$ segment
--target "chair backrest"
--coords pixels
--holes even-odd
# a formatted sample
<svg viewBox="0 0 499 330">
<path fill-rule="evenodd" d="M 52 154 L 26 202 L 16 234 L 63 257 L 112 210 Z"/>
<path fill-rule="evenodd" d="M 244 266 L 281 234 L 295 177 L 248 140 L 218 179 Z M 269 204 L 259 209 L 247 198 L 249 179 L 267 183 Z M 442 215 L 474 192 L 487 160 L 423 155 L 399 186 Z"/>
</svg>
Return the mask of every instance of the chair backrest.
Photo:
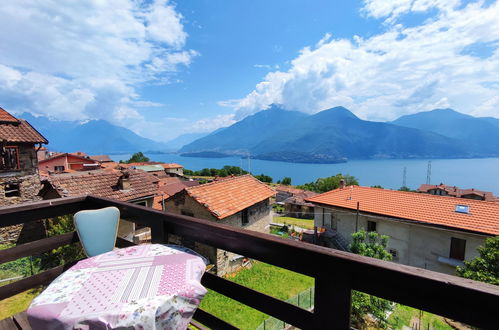
<svg viewBox="0 0 499 330">
<path fill-rule="evenodd" d="M 74 216 L 74 222 L 80 241 L 87 256 L 91 257 L 100 254 L 107 252 L 112 251 L 115 245 L 117 234 L 120 215 L 119 209 L 115 207 L 107 207 L 102 209 L 90 210 L 85 210 L 77 212 Z"/>
</svg>

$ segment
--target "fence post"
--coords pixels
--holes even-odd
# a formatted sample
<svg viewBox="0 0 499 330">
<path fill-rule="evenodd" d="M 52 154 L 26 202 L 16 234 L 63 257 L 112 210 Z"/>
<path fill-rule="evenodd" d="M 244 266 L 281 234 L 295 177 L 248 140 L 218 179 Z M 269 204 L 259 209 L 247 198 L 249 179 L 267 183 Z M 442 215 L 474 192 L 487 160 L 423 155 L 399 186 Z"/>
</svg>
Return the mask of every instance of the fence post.
<svg viewBox="0 0 499 330">
<path fill-rule="evenodd" d="M 319 274 L 315 279 L 314 326 L 315 329 L 320 329 L 327 327 L 330 329 L 350 329 L 351 295 L 351 283 L 346 272 L 339 273 L 338 270 L 328 269 L 330 270 L 322 273 L 329 276 Z"/>
<path fill-rule="evenodd" d="M 309 310 L 312 306 L 312 288 L 309 288 L 309 297 L 310 295 L 309 304 Z"/>
</svg>

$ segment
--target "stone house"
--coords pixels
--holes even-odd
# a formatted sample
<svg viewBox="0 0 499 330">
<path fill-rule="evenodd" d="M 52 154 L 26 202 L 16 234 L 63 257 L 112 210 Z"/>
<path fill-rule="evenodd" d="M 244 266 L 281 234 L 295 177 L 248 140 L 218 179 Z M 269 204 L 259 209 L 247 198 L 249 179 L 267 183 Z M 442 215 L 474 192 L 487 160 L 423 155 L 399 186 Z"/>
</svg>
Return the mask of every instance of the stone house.
<svg viewBox="0 0 499 330">
<path fill-rule="evenodd" d="M 182 177 L 184 176 L 183 171 L 183 166 L 175 163 L 165 163 L 160 165 L 164 166 L 163 167 L 166 173 L 171 176 L 177 176 Z"/>
<path fill-rule="evenodd" d="M 482 245 L 487 237 L 499 235 L 499 203 L 473 200 L 465 200 L 458 198 L 366 187 L 350 186 L 323 193 L 307 200 L 316 204 L 315 219 L 315 226 L 331 230 L 348 243 L 351 243 L 351 234 L 359 230 L 373 231 L 389 236 L 388 247 L 394 262 L 454 275 L 456 266 L 462 265 L 464 260 L 470 260 L 478 256 L 477 248 Z"/>
<path fill-rule="evenodd" d="M 0 207 L 15 204 L 31 201 L 36 201 L 41 199 L 37 195 L 41 187 L 37 164 L 37 148 L 49 142 L 42 135 L 25 120 L 16 118 L 0 107 Z M 17 242 L 22 226 L 3 227 L 0 232 L 0 238 L 2 242 L 8 242 L 12 243 Z M 29 232 L 28 227 L 37 223 L 28 224 L 23 231 Z"/>
<path fill-rule="evenodd" d="M 270 198 L 276 194 L 273 190 L 250 175 L 225 178 L 202 185 L 186 188 L 165 200 L 165 207 L 166 211 L 239 227 L 250 230 L 267 233 L 271 221 L 270 204 Z M 243 256 L 190 241 L 177 237 L 170 237 L 171 243 L 180 244 L 192 248 L 208 258 L 212 264 L 216 265 L 217 274 L 221 275 L 235 270 L 243 261 Z"/>
<path fill-rule="evenodd" d="M 293 217 L 303 218 L 307 218 L 311 219 L 314 218 L 314 204 L 306 201 L 305 199 L 310 198 L 318 194 L 317 193 L 310 191 L 305 190 L 283 185 L 280 185 L 275 188 L 277 193 L 276 198 L 276 202 L 284 206 L 284 210 L 286 215 Z"/>
<path fill-rule="evenodd" d="M 142 171 L 130 169 L 125 171 L 111 170 L 97 170 L 58 174 L 52 174 L 42 181 L 44 186 L 40 193 L 43 199 L 51 199 L 65 197 L 71 197 L 87 195 L 92 195 L 140 205 L 148 207 L 154 207 L 154 198 L 158 192 L 158 179 L 151 175 Z M 143 227 L 132 222 L 121 219 L 119 225 L 118 236 L 132 241 L 137 241 L 142 236 L 147 236 L 151 229 Z"/>
</svg>

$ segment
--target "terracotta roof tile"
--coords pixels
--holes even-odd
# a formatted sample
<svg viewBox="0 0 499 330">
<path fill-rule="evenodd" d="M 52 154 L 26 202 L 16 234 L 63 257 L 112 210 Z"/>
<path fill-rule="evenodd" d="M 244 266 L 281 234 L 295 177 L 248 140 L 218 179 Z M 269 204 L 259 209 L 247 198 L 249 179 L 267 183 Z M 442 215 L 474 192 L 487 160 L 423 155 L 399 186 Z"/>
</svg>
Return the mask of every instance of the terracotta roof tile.
<svg viewBox="0 0 499 330">
<path fill-rule="evenodd" d="M 359 211 L 429 224 L 442 226 L 494 235 L 499 235 L 499 203 L 483 201 L 409 192 L 396 191 L 384 189 L 354 186 L 350 186 L 343 189 L 336 189 L 307 199 L 308 201 L 319 204 L 355 210 L 359 201 Z M 469 206 L 469 214 L 455 212 L 457 204 Z"/>
<path fill-rule="evenodd" d="M 107 155 L 90 155 L 92 156 L 88 156 L 92 159 L 101 162 L 113 162 L 111 158 Z"/>
<path fill-rule="evenodd" d="M 6 140 L 7 142 L 28 143 L 43 143 L 47 144 L 49 142 L 41 134 L 26 121 L 21 119 L 17 119 L 11 115 L 6 111 L 0 107 L 0 140 Z"/>
<path fill-rule="evenodd" d="M 110 170 L 94 170 L 96 171 L 79 172 L 68 174 L 62 174 L 52 175 L 48 177 L 48 181 L 59 193 L 63 197 L 87 195 L 92 195 L 124 201 L 128 201 L 149 196 L 155 195 L 157 191 L 157 178 L 142 171 L 134 170 L 128 170 L 130 183 L 130 189 L 126 190 L 120 190 L 118 185 L 119 179 L 122 174 L 120 171 Z"/>
<path fill-rule="evenodd" d="M 217 219 L 222 219 L 241 211 L 276 194 L 272 189 L 250 175 L 244 175 L 242 176 L 233 177 L 193 187 L 186 188 L 186 192 L 199 203 L 207 208 Z"/>
<path fill-rule="evenodd" d="M 166 169 L 181 168 L 183 168 L 183 166 L 175 163 L 165 163 L 160 165 L 162 166 L 162 167 Z"/>
<path fill-rule="evenodd" d="M 0 107 L 0 122 L 4 122 L 17 123 L 20 121 L 5 110 L 4 109 Z"/>
</svg>

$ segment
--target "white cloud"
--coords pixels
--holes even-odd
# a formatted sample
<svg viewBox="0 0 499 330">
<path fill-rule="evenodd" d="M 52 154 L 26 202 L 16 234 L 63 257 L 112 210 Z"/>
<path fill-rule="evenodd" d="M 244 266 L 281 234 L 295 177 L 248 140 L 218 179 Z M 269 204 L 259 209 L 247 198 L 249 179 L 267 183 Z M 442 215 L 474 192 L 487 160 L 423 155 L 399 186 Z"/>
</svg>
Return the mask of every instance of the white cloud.
<svg viewBox="0 0 499 330">
<path fill-rule="evenodd" d="M 227 114 L 225 115 L 218 115 L 212 118 L 207 118 L 201 119 L 195 122 L 192 126 L 192 131 L 197 132 L 210 132 L 215 130 L 219 128 L 230 126 L 236 122 L 234 114 Z"/>
<path fill-rule="evenodd" d="M 496 105 L 499 92 L 499 0 L 487 6 L 480 2 L 471 3 L 465 6 L 456 6 L 456 1 L 373 1 L 366 1 L 365 12 L 376 17 L 396 17 L 409 11 L 421 11 L 431 8 L 438 8 L 438 13 L 417 27 L 405 27 L 398 21 L 387 27 L 387 31 L 366 39 L 356 36 L 351 39 L 331 39 L 328 34 L 314 47 L 305 47 L 291 63 L 291 67 L 287 72 L 277 71 L 268 73 L 263 81 L 256 85 L 255 89 L 242 99 L 223 101 L 218 103 L 231 106 L 238 110 L 238 117 L 266 108 L 273 103 L 283 104 L 285 108 L 299 110 L 313 113 L 328 108 L 339 105 L 350 108 L 360 117 L 373 120 L 390 120 L 404 114 L 440 107 L 449 107 L 474 115 L 499 117 L 499 109 Z M 479 56 L 467 50 L 476 46 L 484 46 L 490 50 Z"/>
<path fill-rule="evenodd" d="M 4 2 L 0 8 L 3 26 L 0 32 L 0 97 L 4 107 L 15 112 L 29 111 L 33 113 L 67 120 L 106 119 L 119 124 L 129 118 L 138 119 L 142 117 L 136 108 L 161 106 L 156 103 L 141 99 L 136 88 L 144 83 L 165 83 L 181 67 L 189 66 L 193 57 L 199 55 L 195 50 L 184 49 L 187 36 L 182 24 L 182 17 L 171 3 L 165 0 L 144 1 L 126 0 L 100 1 L 55 1 L 17 0 Z"/>
</svg>

